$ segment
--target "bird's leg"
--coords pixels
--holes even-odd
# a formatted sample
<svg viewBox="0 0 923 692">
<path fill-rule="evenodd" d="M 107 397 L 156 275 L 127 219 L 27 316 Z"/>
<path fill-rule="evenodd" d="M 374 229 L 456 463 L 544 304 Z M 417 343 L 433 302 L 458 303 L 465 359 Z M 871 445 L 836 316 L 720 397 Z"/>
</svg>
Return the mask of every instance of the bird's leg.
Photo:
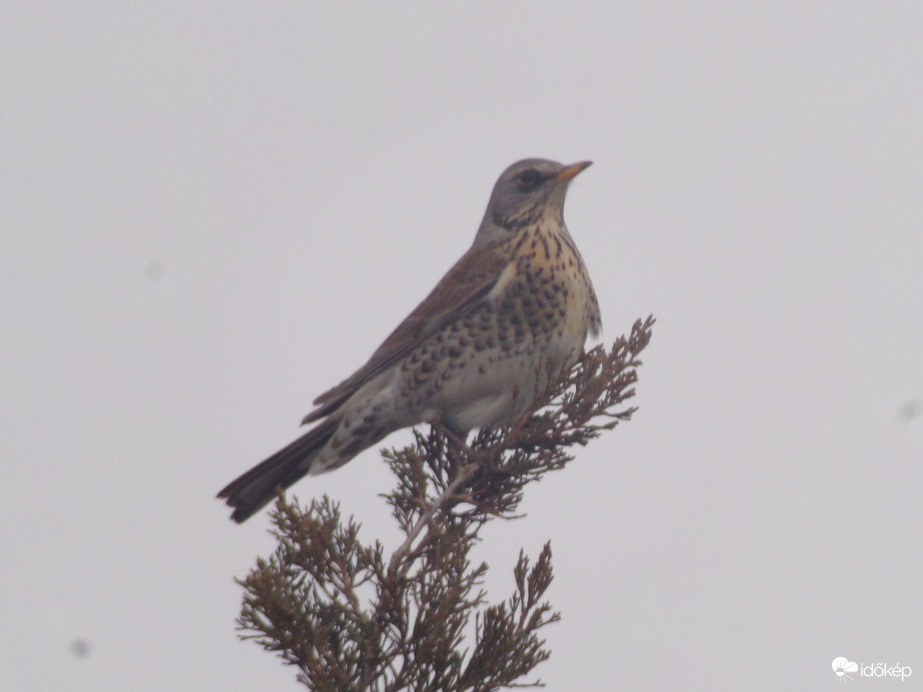
<svg viewBox="0 0 923 692">
<path fill-rule="evenodd" d="M 468 461 L 477 461 L 477 453 L 467 444 L 466 435 L 458 433 L 438 420 L 431 423 L 432 427 L 448 441 L 447 453 L 452 452 L 462 452 Z M 457 468 L 464 465 L 458 463 L 456 455 L 449 454 L 450 458 L 453 463 L 453 467 Z"/>
</svg>

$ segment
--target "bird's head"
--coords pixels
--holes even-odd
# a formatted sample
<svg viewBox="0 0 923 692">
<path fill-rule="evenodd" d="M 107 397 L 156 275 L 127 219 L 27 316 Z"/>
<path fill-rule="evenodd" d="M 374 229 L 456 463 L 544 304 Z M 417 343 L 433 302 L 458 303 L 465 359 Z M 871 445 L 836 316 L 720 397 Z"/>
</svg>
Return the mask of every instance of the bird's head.
<svg viewBox="0 0 923 692">
<path fill-rule="evenodd" d="M 563 219 L 563 207 L 568 185 L 573 178 L 592 163 L 588 161 L 567 165 L 544 159 L 525 159 L 510 166 L 501 175 L 495 185 L 479 230 L 474 242 L 475 246 L 505 239 L 519 232 L 523 227 L 531 225 L 546 217 L 555 221 Z"/>
</svg>

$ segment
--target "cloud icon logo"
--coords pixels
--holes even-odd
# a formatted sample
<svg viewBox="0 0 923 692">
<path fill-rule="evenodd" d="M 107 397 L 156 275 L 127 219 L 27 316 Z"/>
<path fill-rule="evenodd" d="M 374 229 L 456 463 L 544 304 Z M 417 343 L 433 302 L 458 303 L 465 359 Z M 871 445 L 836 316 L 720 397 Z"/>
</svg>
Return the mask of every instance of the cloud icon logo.
<svg viewBox="0 0 923 692">
<path fill-rule="evenodd" d="M 837 677 L 841 679 L 845 682 L 845 678 L 852 679 L 847 673 L 858 673 L 858 665 L 843 657 L 836 657 L 832 663 L 832 668 Z"/>
</svg>

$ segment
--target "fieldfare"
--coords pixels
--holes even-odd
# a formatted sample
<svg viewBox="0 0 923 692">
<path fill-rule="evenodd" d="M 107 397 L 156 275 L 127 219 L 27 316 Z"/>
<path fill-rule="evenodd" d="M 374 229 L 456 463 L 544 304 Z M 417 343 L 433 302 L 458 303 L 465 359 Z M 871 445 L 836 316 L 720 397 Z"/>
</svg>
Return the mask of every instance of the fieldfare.
<svg viewBox="0 0 923 692">
<path fill-rule="evenodd" d="M 300 438 L 231 482 L 217 495 L 233 508 L 232 520 L 243 522 L 275 497 L 278 488 L 287 488 L 304 476 L 335 469 L 397 430 L 424 422 L 438 423 L 461 437 L 476 428 L 516 424 L 545 397 L 557 378 L 575 362 L 589 334 L 598 335 L 601 325 L 598 302 L 583 260 L 563 220 L 563 209 L 568 183 L 591 163 L 583 162 L 567 166 L 547 160 L 527 159 L 508 167 L 497 181 L 472 246 L 447 273 L 423 302 L 399 325 L 358 371 L 314 401 L 315 409 L 304 418 L 303 424 L 320 421 Z"/>
</svg>

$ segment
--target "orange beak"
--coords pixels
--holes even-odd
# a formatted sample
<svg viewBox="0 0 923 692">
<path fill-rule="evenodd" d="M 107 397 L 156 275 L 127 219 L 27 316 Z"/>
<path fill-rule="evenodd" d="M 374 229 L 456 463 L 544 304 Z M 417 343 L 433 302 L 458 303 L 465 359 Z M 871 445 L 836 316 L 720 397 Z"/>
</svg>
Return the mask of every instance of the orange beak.
<svg viewBox="0 0 923 692">
<path fill-rule="evenodd" d="M 593 163 L 590 161 L 585 161 L 577 163 L 568 166 L 563 170 L 554 178 L 555 182 L 561 182 L 568 181 L 572 179 L 581 172 Z"/>
</svg>

